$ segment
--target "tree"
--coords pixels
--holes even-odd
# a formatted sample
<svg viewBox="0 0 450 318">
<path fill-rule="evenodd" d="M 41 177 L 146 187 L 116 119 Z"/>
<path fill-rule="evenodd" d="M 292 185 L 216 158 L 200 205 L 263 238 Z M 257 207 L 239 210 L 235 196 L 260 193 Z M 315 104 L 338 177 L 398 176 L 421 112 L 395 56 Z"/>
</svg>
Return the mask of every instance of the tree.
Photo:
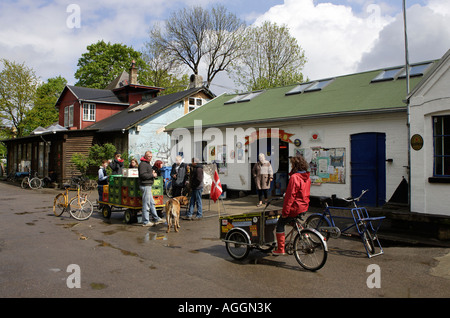
<svg viewBox="0 0 450 318">
<path fill-rule="evenodd" d="M 23 63 L 21 64 L 4 59 L 0 59 L 0 61 L 3 65 L 3 69 L 0 73 L 0 117 L 4 119 L 3 124 L 10 125 L 16 130 L 16 136 L 19 137 L 23 136 L 23 130 L 22 123 L 28 110 L 32 108 L 35 100 L 36 91 L 39 84 L 39 80 L 33 69 L 29 68 Z"/>
<path fill-rule="evenodd" d="M 59 113 L 55 106 L 56 102 L 67 83 L 66 79 L 60 76 L 57 77 L 48 79 L 47 83 L 43 83 L 37 88 L 35 101 L 34 102 L 34 106 L 30 109 L 26 111 L 25 118 L 22 122 L 21 125 L 24 135 L 28 135 L 35 129 L 40 126 L 43 127 L 47 127 L 59 120 Z"/>
<path fill-rule="evenodd" d="M 161 92 L 161 95 L 165 95 L 184 90 L 187 86 L 189 82 L 189 78 L 187 74 L 185 74 L 179 77 L 174 74 L 182 74 L 182 66 L 178 63 L 170 59 L 162 49 L 162 48 L 152 44 L 151 42 L 147 42 L 142 52 L 142 57 L 147 64 L 150 71 L 140 75 L 140 81 L 142 84 L 165 88 L 165 90 Z"/>
<path fill-rule="evenodd" d="M 295 38 L 290 35 L 289 30 L 285 25 L 279 26 L 275 23 L 271 23 L 266 21 L 261 26 L 253 27 L 249 27 L 245 36 L 245 53 L 233 62 L 233 66 L 230 73 L 234 79 L 236 84 L 244 87 L 249 91 L 287 85 L 304 81 L 301 71 L 306 61 L 303 49 L 298 44 Z"/>
<path fill-rule="evenodd" d="M 227 70 L 232 60 L 240 56 L 243 38 L 242 35 L 245 28 L 245 23 L 239 19 L 234 14 L 228 13 L 224 6 L 215 6 L 209 11 L 199 6 L 181 9 L 172 13 L 166 21 L 163 28 L 156 24 L 150 32 L 150 43 L 166 53 L 168 57 L 174 64 L 178 63 L 187 66 L 196 75 L 198 75 L 201 62 L 205 61 L 207 65 L 207 70 L 206 87 L 209 87 L 217 73 Z"/>
<path fill-rule="evenodd" d="M 94 44 L 87 46 L 88 52 L 82 54 L 82 56 L 78 61 L 78 68 L 75 74 L 75 78 L 79 81 L 74 85 L 99 89 L 103 89 L 109 85 L 112 81 L 124 71 L 128 71 L 129 70 L 133 60 L 136 62 L 136 66 L 138 69 L 138 74 L 142 74 L 148 71 L 148 67 L 141 57 L 141 53 L 136 51 L 132 48 L 122 44 L 111 44 L 110 42 L 106 43 L 102 40 Z"/>
</svg>

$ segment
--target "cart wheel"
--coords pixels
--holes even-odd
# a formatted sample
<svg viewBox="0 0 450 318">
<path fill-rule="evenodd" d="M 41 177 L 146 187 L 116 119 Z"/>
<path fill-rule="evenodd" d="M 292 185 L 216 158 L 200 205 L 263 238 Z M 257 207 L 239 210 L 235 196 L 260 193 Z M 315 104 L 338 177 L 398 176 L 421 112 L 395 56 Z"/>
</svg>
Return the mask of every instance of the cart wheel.
<svg viewBox="0 0 450 318">
<path fill-rule="evenodd" d="M 250 241 L 246 233 L 239 229 L 235 229 L 230 231 L 227 235 L 226 240 L 232 242 L 226 242 L 226 247 L 227 251 L 232 258 L 239 260 L 245 259 L 248 255 L 251 249 L 250 245 Z"/>
<path fill-rule="evenodd" d="M 137 223 L 137 215 L 136 211 L 135 211 L 131 209 L 127 209 L 124 213 L 124 219 L 127 224 Z"/>
<path fill-rule="evenodd" d="M 103 217 L 109 219 L 111 216 L 111 207 L 108 205 L 103 205 L 102 212 Z"/>
</svg>

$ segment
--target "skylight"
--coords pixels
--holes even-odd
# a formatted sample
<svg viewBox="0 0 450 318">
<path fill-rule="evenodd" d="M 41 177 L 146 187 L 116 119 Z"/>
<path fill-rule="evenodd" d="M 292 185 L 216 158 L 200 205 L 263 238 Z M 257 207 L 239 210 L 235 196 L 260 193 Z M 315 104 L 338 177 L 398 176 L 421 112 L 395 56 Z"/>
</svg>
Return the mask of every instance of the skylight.
<svg viewBox="0 0 450 318">
<path fill-rule="evenodd" d="M 317 91 L 321 90 L 333 81 L 333 79 L 329 79 L 325 80 L 317 81 L 313 82 L 303 83 L 295 87 L 286 93 L 285 95 L 291 95 L 305 93 L 303 92 Z"/>
<path fill-rule="evenodd" d="M 230 104 L 234 103 L 247 102 L 251 100 L 262 93 L 264 91 L 254 91 L 256 92 L 252 92 L 238 95 L 234 97 L 228 101 L 223 104 Z"/>
<path fill-rule="evenodd" d="M 402 66 L 398 68 L 385 70 L 384 70 L 373 79 L 372 82 L 385 81 L 393 80 L 399 72 L 403 70 Z"/>
<path fill-rule="evenodd" d="M 299 85 L 295 87 L 285 94 L 286 95 L 300 94 L 300 93 L 304 92 L 305 89 L 313 84 L 314 83 L 308 82 L 310 83 L 304 83 Z"/>
<path fill-rule="evenodd" d="M 324 80 L 316 82 L 311 86 L 305 89 L 305 92 L 311 91 L 315 91 L 320 90 L 327 86 L 327 85 L 333 81 L 333 79 L 327 79 L 329 80 Z"/>
<path fill-rule="evenodd" d="M 411 65 L 410 68 L 410 74 L 408 74 L 412 77 L 416 76 L 420 76 L 424 75 L 425 71 L 434 63 L 431 62 L 429 63 L 415 65 Z M 406 71 L 404 68 L 403 70 L 399 76 L 397 77 L 401 78 L 405 78 L 406 76 Z"/>
</svg>

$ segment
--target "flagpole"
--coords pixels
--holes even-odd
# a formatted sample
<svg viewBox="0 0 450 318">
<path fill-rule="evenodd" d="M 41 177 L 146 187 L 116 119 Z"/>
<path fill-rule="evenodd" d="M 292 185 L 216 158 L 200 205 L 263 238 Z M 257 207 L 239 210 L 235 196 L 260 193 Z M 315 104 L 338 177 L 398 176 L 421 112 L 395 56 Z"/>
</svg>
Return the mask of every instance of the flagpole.
<svg viewBox="0 0 450 318">
<path fill-rule="evenodd" d="M 404 28 L 405 50 L 405 59 L 406 81 L 406 96 L 410 95 L 410 81 L 409 58 L 408 42 L 407 29 L 407 23 L 406 4 L 406 0 L 403 0 L 403 10 Z M 406 98 L 407 114 L 407 120 L 408 154 L 408 205 L 411 206 L 411 151 L 410 140 L 411 136 L 410 119 L 410 106 L 408 98 Z"/>
</svg>

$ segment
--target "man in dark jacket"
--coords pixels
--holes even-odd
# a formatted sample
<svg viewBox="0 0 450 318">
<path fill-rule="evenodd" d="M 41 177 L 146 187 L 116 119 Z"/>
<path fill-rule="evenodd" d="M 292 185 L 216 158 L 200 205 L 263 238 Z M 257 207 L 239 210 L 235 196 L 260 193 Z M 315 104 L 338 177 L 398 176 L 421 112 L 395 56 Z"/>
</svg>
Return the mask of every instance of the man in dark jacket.
<svg viewBox="0 0 450 318">
<path fill-rule="evenodd" d="M 203 167 L 198 158 L 192 158 L 192 168 L 190 172 L 190 182 L 189 180 L 191 191 L 191 196 L 189 205 L 189 209 L 186 216 L 187 217 L 182 218 L 188 220 L 193 220 L 193 213 L 195 204 L 197 204 L 197 211 L 196 220 L 200 220 L 202 217 L 202 199 L 203 185 L 204 187 L 203 180 Z"/>
<path fill-rule="evenodd" d="M 176 158 L 176 162 L 172 165 L 171 173 L 170 173 L 172 181 L 172 195 L 173 197 L 177 197 L 182 195 L 182 191 L 185 186 L 186 181 L 187 177 L 187 169 L 186 164 L 182 162 L 182 158 L 181 156 L 177 156 Z"/>
<path fill-rule="evenodd" d="M 156 224 L 163 223 L 163 220 L 158 216 L 156 211 L 154 199 L 153 199 L 151 186 L 153 186 L 154 178 L 157 177 L 156 173 L 152 168 L 151 162 L 152 156 L 152 152 L 148 150 L 141 159 L 138 169 L 139 174 L 140 188 L 142 195 L 142 226 L 152 226 Z M 150 221 L 149 210 L 152 216 L 152 221 Z"/>
</svg>

